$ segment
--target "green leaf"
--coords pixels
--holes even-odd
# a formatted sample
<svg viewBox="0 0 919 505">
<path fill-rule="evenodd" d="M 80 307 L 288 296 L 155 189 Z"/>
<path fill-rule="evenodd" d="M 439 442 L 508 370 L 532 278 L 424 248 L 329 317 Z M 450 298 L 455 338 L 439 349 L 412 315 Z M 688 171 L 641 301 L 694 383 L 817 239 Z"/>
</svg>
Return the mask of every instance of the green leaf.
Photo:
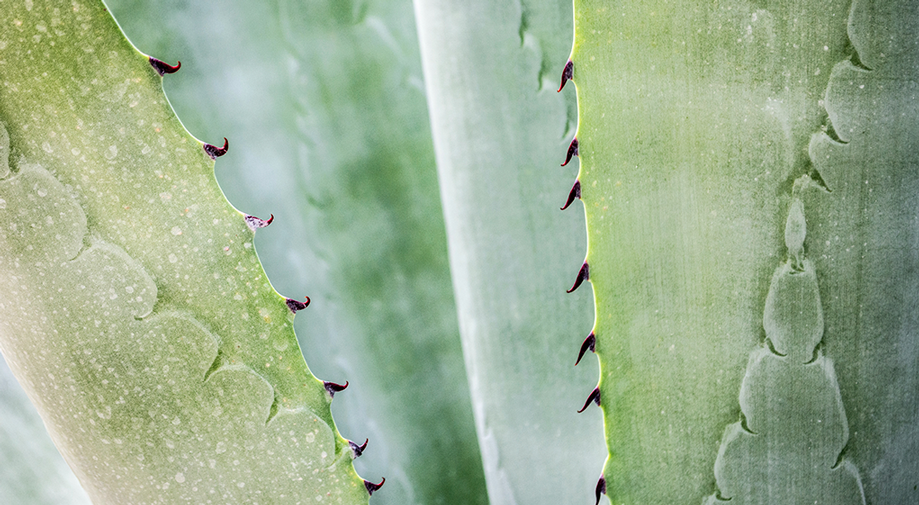
<svg viewBox="0 0 919 505">
<path fill-rule="evenodd" d="M 916 342 L 915 255 L 902 253 L 913 249 L 916 165 L 903 146 L 913 144 L 917 133 L 908 90 L 915 77 L 914 54 L 900 44 L 915 27 L 915 18 L 903 18 L 906 2 L 882 6 L 865 2 L 758 3 L 630 2 L 577 1 L 573 62 L 581 115 L 578 130 L 582 191 L 588 222 L 590 276 L 597 299 L 596 350 L 601 362 L 601 394 L 609 456 L 604 472 L 610 502 L 653 504 L 716 502 L 730 498 L 732 503 L 912 503 L 916 484 L 907 484 L 919 461 L 907 453 L 917 442 Z"/>
<path fill-rule="evenodd" d="M 331 421 L 329 392 L 308 371 L 293 332 L 291 310 L 268 282 L 252 247 L 253 230 L 219 192 L 208 155 L 179 123 L 161 91 L 161 78 L 123 37 L 102 5 L 76 3 L 64 9 L 51 2 L 28 2 L 5 7 L 0 15 L 0 117 L 10 135 L 0 188 L 0 281 L 0 350 L 42 416 L 52 437 L 95 503 L 170 503 L 196 496 L 231 502 L 258 501 L 269 495 L 278 502 L 320 498 L 352 503 L 367 502 L 367 490 L 351 466 L 352 452 Z"/>
<path fill-rule="evenodd" d="M 352 385 L 332 404 L 340 431 L 359 444 L 369 437 L 368 449 L 355 465 L 369 479 L 387 478 L 385 489 L 374 495 L 373 503 L 484 503 L 486 498 L 448 269 L 443 223 L 411 3 L 385 1 L 353 3 L 338 0 L 318 2 L 221 2 L 220 9 L 183 2 L 109 2 L 115 16 L 140 49 L 184 65 L 166 84 L 166 93 L 189 129 L 216 137 L 229 136 L 234 152 L 220 160 L 216 173 L 232 202 L 260 216 L 276 215 L 272 226 L 260 231 L 256 245 L 270 278 L 281 292 L 307 294 L 313 299 L 307 317 L 297 321 L 297 331 L 309 362 L 317 376 Z"/>
<path fill-rule="evenodd" d="M 574 181 L 572 168 L 559 169 L 574 123 L 567 118 L 574 101 L 556 93 L 558 71 L 564 63 L 570 41 L 571 3 L 566 1 L 529 1 L 507 4 L 483 1 L 451 2 L 416 2 L 423 63 L 449 241 L 451 266 L 478 433 L 491 503 L 588 503 L 603 459 L 599 410 L 575 413 L 596 383 L 596 371 L 586 364 L 573 368 L 579 344 L 590 331 L 590 292 L 584 288 L 570 295 L 565 293 L 583 261 L 585 240 L 583 219 L 576 211 L 558 212 Z"/>
<path fill-rule="evenodd" d="M 89 505 L 89 499 L 77 480 L 56 449 L 35 409 L 0 355 L 0 469 L 0 503 L 25 503 L 39 505 Z"/>
</svg>

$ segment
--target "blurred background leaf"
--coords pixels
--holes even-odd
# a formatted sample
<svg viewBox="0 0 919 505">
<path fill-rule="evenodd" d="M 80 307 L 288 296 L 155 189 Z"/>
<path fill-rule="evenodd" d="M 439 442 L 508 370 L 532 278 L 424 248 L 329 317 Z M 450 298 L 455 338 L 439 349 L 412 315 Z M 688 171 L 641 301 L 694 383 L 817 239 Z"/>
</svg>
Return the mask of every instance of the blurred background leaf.
<svg viewBox="0 0 919 505">
<path fill-rule="evenodd" d="M 87 505 L 91 502 L 80 484 L 55 447 L 40 417 L 8 367 L 5 360 L 0 355 L 0 470 L 0 503 L 40 505 Z"/>
<path fill-rule="evenodd" d="M 573 368 L 579 346 L 591 329 L 592 298 L 589 283 L 566 295 L 584 259 L 586 246 L 585 225 L 581 204 L 559 213 L 575 179 L 577 162 L 559 169 L 576 125 L 574 89 L 557 94 L 558 79 L 571 47 L 572 7 L 570 0 L 508 2 L 417 0 L 416 7 L 429 105 L 449 241 L 451 266 L 478 433 L 486 473 L 490 502 L 494 505 L 548 503 L 593 503 L 593 491 L 605 457 L 599 408 L 576 413 L 598 381 L 596 360 L 589 359 Z"/>
</svg>

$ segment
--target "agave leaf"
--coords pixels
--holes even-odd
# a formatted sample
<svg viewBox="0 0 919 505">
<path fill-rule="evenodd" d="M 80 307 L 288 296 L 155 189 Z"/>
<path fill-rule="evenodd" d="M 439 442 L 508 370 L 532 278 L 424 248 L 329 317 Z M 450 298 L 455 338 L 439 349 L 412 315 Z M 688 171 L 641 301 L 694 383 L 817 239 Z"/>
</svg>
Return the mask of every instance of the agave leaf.
<svg viewBox="0 0 919 505">
<path fill-rule="evenodd" d="M 876 2 L 854 1 L 848 21 L 848 30 L 854 58 L 835 64 L 824 101 L 839 142 L 822 133 L 811 142 L 812 157 L 833 193 L 807 193 L 805 201 L 808 219 L 808 256 L 813 258 L 820 279 L 825 323 L 825 354 L 834 359 L 842 397 L 848 416 L 850 438 L 843 456 L 860 470 L 867 503 L 903 504 L 916 502 L 919 468 L 919 315 L 916 241 L 919 234 L 915 216 L 919 182 L 919 167 L 913 149 L 919 139 L 919 114 L 914 97 L 919 68 L 919 52 L 913 42 L 919 23 L 912 1 Z"/>
<path fill-rule="evenodd" d="M 485 503 L 484 479 L 475 435 L 448 269 L 443 225 L 411 3 L 390 1 L 334 2 L 221 2 L 220 9 L 184 2 L 108 2 L 129 37 L 144 51 L 182 61 L 183 69 L 165 84 L 168 96 L 191 130 L 232 138 L 236 156 L 221 158 L 217 177 L 232 201 L 260 216 L 276 215 L 272 226 L 259 233 L 258 249 L 270 278 L 283 293 L 306 289 L 312 300 L 308 318 L 298 322 L 297 331 L 308 359 L 317 375 L 352 385 L 333 404 L 341 431 L 359 444 L 369 437 L 368 449 L 356 464 L 363 475 L 387 478 L 386 488 L 374 495 L 374 503 Z"/>
<path fill-rule="evenodd" d="M 86 505 L 90 503 L 87 495 L 53 444 L 38 414 L 0 355 L 0 469 L 0 503 L 25 503 L 39 505 Z"/>
<path fill-rule="evenodd" d="M 293 502 L 317 498 L 366 504 L 369 493 L 351 465 L 352 451 L 332 423 L 329 392 L 308 370 L 293 332 L 291 309 L 269 283 L 251 245 L 254 231 L 224 197 L 214 180 L 213 163 L 199 142 L 185 131 L 162 94 L 160 76 L 124 38 L 102 4 L 75 2 L 63 9 L 55 2 L 27 2 L 6 6 L 0 14 L 0 83 L 0 119 L 5 126 L 0 188 L 0 285 L 0 350 L 42 416 L 56 445 L 95 503 L 170 503 L 196 497 L 232 502 L 258 501 Z"/>
<path fill-rule="evenodd" d="M 582 191 L 588 222 L 590 276 L 597 297 L 596 350 L 601 362 L 601 394 L 609 455 L 604 471 L 606 491 L 614 503 L 822 503 L 913 503 L 916 492 L 905 475 L 916 475 L 917 378 L 915 254 L 907 254 L 915 237 L 916 164 L 902 146 L 913 144 L 917 132 L 910 95 L 916 67 L 913 47 L 899 45 L 917 25 L 906 3 L 836 2 L 618 2 L 577 0 L 573 63 L 581 116 L 578 131 Z"/>
<path fill-rule="evenodd" d="M 584 223 L 579 214 L 558 212 L 573 182 L 574 169 L 557 167 L 566 149 L 571 122 L 566 97 L 557 94 L 555 63 L 566 55 L 571 18 L 571 2 L 557 1 L 520 3 L 419 1 L 415 2 L 428 99 L 448 235 L 452 274 L 479 438 L 491 504 L 532 503 L 588 503 L 603 456 L 599 410 L 575 413 L 596 383 L 592 365 L 573 367 L 577 348 L 590 329 L 590 293 L 587 289 L 565 294 L 584 258 Z"/>
</svg>

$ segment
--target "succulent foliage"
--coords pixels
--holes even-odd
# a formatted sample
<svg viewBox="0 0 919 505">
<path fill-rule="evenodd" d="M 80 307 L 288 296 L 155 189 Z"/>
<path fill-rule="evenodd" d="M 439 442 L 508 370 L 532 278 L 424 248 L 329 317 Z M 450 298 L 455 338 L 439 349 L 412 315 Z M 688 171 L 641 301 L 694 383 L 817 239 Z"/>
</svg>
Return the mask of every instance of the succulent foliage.
<svg viewBox="0 0 919 505">
<path fill-rule="evenodd" d="M 572 79 L 576 83 L 580 115 L 576 147 L 582 163 L 578 178 L 588 222 L 589 270 L 597 307 L 595 350 L 601 363 L 600 388 L 609 455 L 598 491 L 606 491 L 613 503 L 699 503 L 707 494 L 709 502 L 768 503 L 914 503 L 917 457 L 907 455 L 917 443 L 917 342 L 915 216 L 918 168 L 911 153 L 919 135 L 912 96 L 917 54 L 909 35 L 919 21 L 908 2 L 612 2 L 576 0 Z"/>
<path fill-rule="evenodd" d="M 919 253 L 919 163 L 917 10 L 910 0 L 728 0 L 573 0 L 546 0 L 508 2 L 431 0 L 227 1 L 217 11 L 177 0 L 111 0 L 112 11 L 137 46 L 167 61 L 142 55 L 123 37 L 104 5 L 86 1 L 0 1 L 0 350 L 94 503 L 268 502 L 366 503 L 378 486 L 357 476 L 351 460 L 368 450 L 358 469 L 390 478 L 373 503 L 591 503 L 606 494 L 614 504 L 911 504 L 919 501 Z M 26 460 L 15 438 L 32 438 L 34 423 L 6 373 L 0 373 L 0 464 Z M 35 461 L 0 482 L 0 501 L 84 502 L 64 484 L 34 492 L 27 483 L 42 481 Z M 192 138 L 172 111 L 173 104 L 188 126 L 214 144 Z M 229 204 L 221 189 L 257 215 L 242 214 Z"/>
<path fill-rule="evenodd" d="M 5 132 L 0 207 L 0 262 L 0 349 L 42 417 L 54 441 L 95 503 L 173 503 L 210 497 L 223 502 L 300 501 L 305 489 L 317 498 L 348 503 L 366 502 L 370 488 L 354 472 L 350 445 L 336 430 L 329 409 L 332 394 L 307 368 L 293 331 L 293 308 L 269 283 L 251 244 L 256 228 L 228 203 L 214 180 L 213 157 L 222 152 L 191 137 L 168 106 L 157 69 L 125 39 L 102 4 L 73 2 L 63 8 L 55 2 L 8 3 L 0 12 L 3 67 L 0 110 Z"/>
</svg>

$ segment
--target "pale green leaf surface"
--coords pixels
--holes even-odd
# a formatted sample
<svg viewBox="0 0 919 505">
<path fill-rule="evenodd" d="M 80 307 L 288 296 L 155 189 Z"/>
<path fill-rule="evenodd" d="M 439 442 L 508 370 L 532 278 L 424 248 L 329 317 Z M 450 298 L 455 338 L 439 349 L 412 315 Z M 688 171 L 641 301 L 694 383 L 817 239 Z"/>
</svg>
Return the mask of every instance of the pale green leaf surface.
<svg viewBox="0 0 919 505">
<path fill-rule="evenodd" d="M 919 108 L 916 101 L 919 72 L 919 48 L 915 35 L 919 29 L 919 14 L 911 1 L 877 2 L 855 1 L 849 21 L 849 36 L 861 62 L 873 70 L 867 71 L 843 60 L 834 67 L 826 96 L 826 106 L 841 144 L 821 134 L 811 144 L 812 158 L 833 192 L 829 194 L 809 193 L 805 201 L 808 219 L 808 254 L 814 261 L 820 281 L 826 327 L 824 338 L 825 353 L 833 358 L 849 423 L 850 439 L 845 454 L 860 470 L 868 503 L 909 504 L 919 501 L 919 304 L 919 227 L 916 210 L 919 206 L 919 164 L 915 155 L 919 145 Z"/>
<path fill-rule="evenodd" d="M 581 177 L 588 224 L 590 272 L 597 303 L 597 351 L 601 364 L 601 389 L 609 457 L 604 473 L 610 501 L 619 504 L 691 504 L 730 498 L 733 503 L 914 503 L 918 460 L 909 451 L 917 444 L 915 223 L 916 167 L 911 155 L 917 131 L 913 104 L 914 43 L 908 34 L 917 21 L 905 2 L 881 7 L 866 2 L 798 2 L 627 2 L 575 1 L 574 79 L 579 93 Z M 878 62 L 873 73 L 857 68 L 860 62 Z"/>
<path fill-rule="evenodd" d="M 275 287 L 289 296 L 310 295 L 312 306 L 298 317 L 297 330 L 313 372 L 324 379 L 350 383 L 348 390 L 336 395 L 333 407 L 341 433 L 360 444 L 369 437 L 368 448 L 355 464 L 363 476 L 376 482 L 385 475 L 387 484 L 371 500 L 377 504 L 486 503 L 484 480 L 474 428 L 446 254 L 445 236 L 411 3 L 391 1 L 350 2 L 334 1 L 222 2 L 217 6 L 175 1 L 108 2 L 130 38 L 144 51 L 184 65 L 165 82 L 167 94 L 190 130 L 215 139 L 230 137 L 231 151 L 218 163 L 217 178 L 233 203 L 265 219 L 272 212 L 276 218 L 270 227 L 259 231 L 258 252 Z"/>
<path fill-rule="evenodd" d="M 54 505 L 89 505 L 89 499 L 72 472 L 56 449 L 35 409 L 0 355 L 0 470 L 0 503 L 9 504 Z"/>
<path fill-rule="evenodd" d="M 319 499 L 344 503 L 366 503 L 367 492 L 351 466 L 351 451 L 332 425 L 328 393 L 306 367 L 292 330 L 292 314 L 267 280 L 252 247 L 253 232 L 222 195 L 213 177 L 213 163 L 178 121 L 161 91 L 161 80 L 143 57 L 127 42 L 101 4 L 74 2 L 62 9 L 56 2 L 7 3 L 0 13 L 0 117 L 9 133 L 9 162 L 0 185 L 0 285 L 0 350 L 49 428 L 50 435 L 95 503 L 178 503 L 184 501 L 257 502 L 269 496 L 275 503 Z"/>
<path fill-rule="evenodd" d="M 447 226 L 450 259 L 476 424 L 491 504 L 588 503 L 603 461 L 600 417 L 597 409 L 576 413 L 596 383 L 596 366 L 589 362 L 573 367 L 579 345 L 590 330 L 590 289 L 566 295 L 584 258 L 585 226 L 579 210 L 558 211 L 574 181 L 574 166 L 559 168 L 572 133 L 568 107 L 574 96 L 556 94 L 558 72 L 563 68 L 570 43 L 571 4 L 565 1 L 495 3 L 486 1 L 453 2 L 420 0 L 415 2 L 438 170 Z"/>
</svg>

